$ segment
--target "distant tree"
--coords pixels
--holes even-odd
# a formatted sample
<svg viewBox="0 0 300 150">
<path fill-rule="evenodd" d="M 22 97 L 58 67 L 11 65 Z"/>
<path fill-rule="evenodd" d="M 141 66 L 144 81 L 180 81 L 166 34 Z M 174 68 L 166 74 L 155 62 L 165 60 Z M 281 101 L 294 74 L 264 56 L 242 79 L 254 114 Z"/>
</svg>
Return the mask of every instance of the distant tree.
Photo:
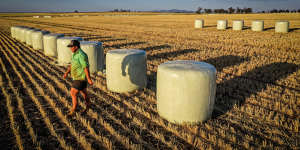
<svg viewBox="0 0 300 150">
<path fill-rule="evenodd" d="M 199 7 L 198 8 L 196 11 L 197 14 L 201 14 L 202 9 L 203 8 Z"/>
<path fill-rule="evenodd" d="M 242 13 L 242 8 L 241 10 L 238 6 L 236 9 L 236 13 Z"/>
<path fill-rule="evenodd" d="M 212 9 L 204 9 L 204 12 L 208 14 L 212 13 Z"/>
<path fill-rule="evenodd" d="M 298 9 L 297 12 L 300 13 L 300 9 Z"/>
<path fill-rule="evenodd" d="M 245 8 L 244 7 L 243 12 L 247 14 L 249 13 L 252 13 L 252 8 Z"/>
<path fill-rule="evenodd" d="M 114 9 L 113 12 L 119 12 L 119 9 Z"/>
<path fill-rule="evenodd" d="M 288 9 L 284 12 L 289 13 L 290 11 Z"/>
<path fill-rule="evenodd" d="M 269 12 L 272 13 L 278 13 L 278 10 L 277 9 L 273 9 Z"/>
<path fill-rule="evenodd" d="M 265 11 L 260 12 L 263 13 L 265 13 Z"/>
<path fill-rule="evenodd" d="M 79 13 L 79 11 L 77 10 L 75 10 L 74 13 Z"/>
<path fill-rule="evenodd" d="M 228 13 L 232 14 L 233 13 L 235 12 L 235 9 L 231 7 L 229 8 L 228 9 Z"/>
</svg>

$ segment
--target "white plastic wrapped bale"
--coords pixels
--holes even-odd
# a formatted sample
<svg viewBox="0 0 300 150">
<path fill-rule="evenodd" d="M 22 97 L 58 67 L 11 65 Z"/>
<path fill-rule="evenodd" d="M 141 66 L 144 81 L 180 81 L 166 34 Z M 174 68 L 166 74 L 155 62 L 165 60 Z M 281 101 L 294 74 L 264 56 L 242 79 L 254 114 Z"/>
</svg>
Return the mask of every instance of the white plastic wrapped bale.
<svg viewBox="0 0 300 150">
<path fill-rule="evenodd" d="M 176 61 L 170 61 L 162 64 L 158 66 L 157 77 L 157 102 L 158 112 L 161 116 L 165 118 L 171 122 L 178 123 L 192 123 L 205 121 L 211 117 L 214 106 L 215 97 L 216 89 L 216 70 L 214 66 L 210 64 L 204 62 L 200 62 L 185 60 L 178 60 Z"/>
<path fill-rule="evenodd" d="M 264 21 L 258 20 L 254 20 L 256 21 L 252 21 L 252 26 L 251 27 L 252 31 L 263 31 L 264 29 Z"/>
<path fill-rule="evenodd" d="M 91 41 L 81 41 L 80 44 L 81 48 L 88 56 L 89 64 L 89 68 L 91 73 L 97 73 L 98 71 L 102 71 L 104 67 L 104 53 L 103 49 L 102 44 L 101 42 Z"/>
<path fill-rule="evenodd" d="M 27 45 L 32 46 L 32 33 L 36 31 L 40 31 L 40 29 L 29 29 L 25 31 L 25 41 Z"/>
<path fill-rule="evenodd" d="M 44 50 L 44 54 L 47 56 L 57 57 L 57 39 L 61 37 L 64 37 L 64 34 L 59 34 L 53 33 L 51 34 L 47 34 L 43 35 L 43 42 Z"/>
<path fill-rule="evenodd" d="M 71 61 L 72 53 L 69 47 L 67 47 L 68 43 L 69 45 L 71 41 L 74 40 L 82 41 L 82 38 L 80 37 L 59 37 L 61 38 L 57 38 L 57 58 L 59 65 L 65 65 L 70 63 Z"/>
<path fill-rule="evenodd" d="M 30 27 L 24 27 L 19 30 L 20 37 L 20 41 L 25 43 L 26 41 L 26 36 L 25 32 L 29 29 L 33 29 Z"/>
<path fill-rule="evenodd" d="M 233 22 L 232 29 L 236 31 L 241 30 L 243 30 L 244 22 L 243 20 L 234 20 Z"/>
<path fill-rule="evenodd" d="M 111 50 L 107 52 L 106 57 L 106 74 L 107 88 L 112 91 L 115 92 L 122 93 L 135 91 L 135 90 L 146 87 L 147 81 L 146 70 L 146 55 L 145 51 L 141 50 L 131 49 L 130 50 L 126 49 L 119 49 L 115 50 Z"/>
<path fill-rule="evenodd" d="M 11 36 L 14 38 L 16 38 L 16 29 L 23 26 L 11 26 Z"/>
<path fill-rule="evenodd" d="M 288 33 L 289 31 L 289 22 L 287 21 L 278 21 L 277 23 L 276 21 L 275 28 L 275 32 L 280 33 Z"/>
<path fill-rule="evenodd" d="M 38 50 L 43 50 L 43 35 L 51 33 L 48 31 L 35 31 L 33 32 L 32 33 L 32 37 L 31 35 L 32 39 L 32 45 L 33 49 Z"/>
<path fill-rule="evenodd" d="M 227 20 L 218 20 L 217 23 L 217 29 L 220 30 L 226 30 L 227 28 L 228 23 Z"/>
<path fill-rule="evenodd" d="M 15 33 L 16 39 L 20 41 L 22 36 L 21 31 L 23 28 L 27 28 L 24 26 L 19 26 L 15 28 Z"/>
<path fill-rule="evenodd" d="M 195 28 L 203 28 L 204 26 L 204 20 L 202 19 L 196 19 L 195 22 Z"/>
</svg>

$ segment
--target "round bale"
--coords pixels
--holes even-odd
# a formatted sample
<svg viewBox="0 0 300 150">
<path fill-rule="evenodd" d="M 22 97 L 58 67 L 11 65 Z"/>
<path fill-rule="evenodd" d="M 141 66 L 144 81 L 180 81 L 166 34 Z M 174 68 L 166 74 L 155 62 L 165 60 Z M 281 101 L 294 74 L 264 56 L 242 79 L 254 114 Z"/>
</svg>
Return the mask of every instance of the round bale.
<svg viewBox="0 0 300 150">
<path fill-rule="evenodd" d="M 15 33 L 16 39 L 20 41 L 23 35 L 22 36 L 21 30 L 25 28 L 28 28 L 24 26 L 19 26 L 15 28 Z"/>
<path fill-rule="evenodd" d="M 280 33 L 288 33 L 289 31 L 289 22 L 287 21 L 278 21 L 277 23 L 276 21 L 275 28 L 275 32 Z"/>
<path fill-rule="evenodd" d="M 120 93 L 131 92 L 140 88 L 142 88 L 146 87 L 147 81 L 146 70 L 146 52 L 142 50 L 130 49 L 118 49 L 116 50 L 111 50 L 107 52 L 106 59 L 106 74 L 107 88 L 112 91 Z"/>
<path fill-rule="evenodd" d="M 14 38 L 15 38 L 15 30 L 17 26 L 11 26 L 10 30 L 11 28 L 11 37 Z"/>
<path fill-rule="evenodd" d="M 40 29 L 27 29 L 25 32 L 25 41 L 27 45 L 32 46 L 32 33 L 36 31 L 40 31 Z"/>
<path fill-rule="evenodd" d="M 26 31 L 29 29 L 34 29 L 30 27 L 23 27 L 25 28 L 21 28 L 19 31 L 20 37 L 20 41 L 25 43 L 26 41 Z"/>
<path fill-rule="evenodd" d="M 43 50 L 43 35 L 51 33 L 48 31 L 35 31 L 31 33 L 32 37 L 31 35 L 32 39 L 32 45 L 33 49 L 38 50 Z"/>
<path fill-rule="evenodd" d="M 218 20 L 217 23 L 217 29 L 219 30 L 223 30 L 227 29 L 228 22 L 226 21 L 228 20 Z"/>
<path fill-rule="evenodd" d="M 89 68 L 91 73 L 97 73 L 99 71 L 103 71 L 104 67 L 104 51 L 101 42 L 91 41 L 81 41 L 80 44 L 81 48 L 88 56 L 89 64 Z"/>
<path fill-rule="evenodd" d="M 234 20 L 233 22 L 232 29 L 236 31 L 241 30 L 243 30 L 244 22 L 243 20 Z"/>
<path fill-rule="evenodd" d="M 57 38 L 57 58 L 59 65 L 65 65 L 70 63 L 71 61 L 72 53 L 69 47 L 67 47 L 68 43 L 69 45 L 71 41 L 74 40 L 82 41 L 83 39 L 80 37 L 59 37 L 61 38 Z"/>
<path fill-rule="evenodd" d="M 264 29 L 264 21 L 258 20 L 254 20 L 256 21 L 252 21 L 252 26 L 251 27 L 252 31 L 263 31 Z"/>
<path fill-rule="evenodd" d="M 163 117 L 170 121 L 170 122 L 181 123 L 185 122 L 190 123 L 201 122 L 206 120 L 211 117 L 214 106 L 215 97 L 216 89 L 216 70 L 214 66 L 210 64 L 204 62 L 200 62 L 185 60 L 178 60 L 176 61 L 170 61 L 162 64 L 158 66 L 157 77 L 157 101 L 158 113 Z"/>
<path fill-rule="evenodd" d="M 196 19 L 195 22 L 195 28 L 203 28 L 204 26 L 204 20 L 202 19 Z"/>
<path fill-rule="evenodd" d="M 17 28 L 23 27 L 21 26 L 11 26 L 11 36 L 14 38 L 16 38 L 16 32 Z"/>
<path fill-rule="evenodd" d="M 51 34 L 47 34 L 43 35 L 43 42 L 44 50 L 44 54 L 47 56 L 57 57 L 57 39 L 64 36 L 64 34 L 59 34 L 53 33 Z"/>
</svg>

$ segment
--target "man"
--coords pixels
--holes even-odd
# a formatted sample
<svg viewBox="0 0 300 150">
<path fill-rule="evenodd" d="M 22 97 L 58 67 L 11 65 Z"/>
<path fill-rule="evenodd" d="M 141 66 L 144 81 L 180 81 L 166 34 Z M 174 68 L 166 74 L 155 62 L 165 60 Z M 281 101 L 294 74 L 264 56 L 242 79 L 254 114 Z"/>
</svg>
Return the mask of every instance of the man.
<svg viewBox="0 0 300 150">
<path fill-rule="evenodd" d="M 71 64 L 68 68 L 63 77 L 66 79 L 66 78 L 71 71 L 71 76 L 73 81 L 72 84 L 71 91 L 70 91 L 72 98 L 72 104 L 73 104 L 72 108 L 68 114 L 69 115 L 73 115 L 76 110 L 77 104 L 77 94 L 80 92 L 84 99 L 86 104 L 86 109 L 82 112 L 86 112 L 89 109 L 90 103 L 87 92 L 87 81 L 91 86 L 93 83 L 90 77 L 89 68 L 88 57 L 86 53 L 80 48 L 80 42 L 77 40 L 72 40 L 70 44 L 66 47 L 69 47 L 73 54 L 72 55 Z"/>
</svg>

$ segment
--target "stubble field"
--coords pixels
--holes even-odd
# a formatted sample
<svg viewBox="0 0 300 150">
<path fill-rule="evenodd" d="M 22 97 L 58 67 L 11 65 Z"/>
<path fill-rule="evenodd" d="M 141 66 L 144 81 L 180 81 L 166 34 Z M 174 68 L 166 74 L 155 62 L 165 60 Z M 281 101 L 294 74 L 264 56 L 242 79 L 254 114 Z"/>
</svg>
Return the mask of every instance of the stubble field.
<svg viewBox="0 0 300 150">
<path fill-rule="evenodd" d="M 170 14 L 161 15 L 132 13 L 135 15 L 128 16 L 118 14 L 94 16 L 61 16 L 50 18 L 40 18 L 24 17 L 2 15 L 0 19 L 0 99 L 0 114 L 1 118 L 0 131 L 0 142 L 1 148 L 8 149 L 264 149 L 299 149 L 300 143 L 299 127 L 300 99 L 300 14 L 266 14 L 236 15 L 202 15 Z M 87 87 L 91 97 L 92 107 L 86 114 L 77 113 L 74 117 L 67 117 L 67 111 L 73 106 L 69 90 L 71 86 L 71 78 L 66 80 L 62 77 L 67 68 L 55 65 L 56 58 L 46 56 L 40 51 L 34 50 L 29 46 L 14 39 L 10 36 L 10 27 L 14 25 L 23 25 L 46 30 L 55 33 L 63 33 L 67 36 L 78 36 L 90 41 L 101 41 L 105 51 L 122 48 L 130 48 L 146 50 L 147 56 L 147 69 L 148 83 L 147 88 L 132 93 L 122 94 L 110 92 L 106 87 L 106 77 L 104 73 L 92 75 L 95 85 Z M 190 60 L 203 61 L 214 65 L 217 70 L 217 87 L 216 100 L 212 118 L 205 122 L 193 125 L 186 124 L 180 125 L 171 123 L 160 117 L 156 108 L 156 74 L 158 65 L 168 60 Z M 228 19 L 231 28 L 231 20 L 241 19 L 245 20 L 245 31 L 233 31 L 229 28 L 224 31 L 217 31 L 216 26 L 217 19 Z M 274 33 L 274 25 L 277 20 L 289 20 L 291 31 L 287 34 Z M 250 30 L 251 21 L 261 19 L 265 21 L 265 32 L 254 32 Z M 194 21 L 197 17 L 205 20 L 205 29 L 194 29 Z M 86 107 L 81 97 L 79 103 L 79 110 Z"/>
</svg>

